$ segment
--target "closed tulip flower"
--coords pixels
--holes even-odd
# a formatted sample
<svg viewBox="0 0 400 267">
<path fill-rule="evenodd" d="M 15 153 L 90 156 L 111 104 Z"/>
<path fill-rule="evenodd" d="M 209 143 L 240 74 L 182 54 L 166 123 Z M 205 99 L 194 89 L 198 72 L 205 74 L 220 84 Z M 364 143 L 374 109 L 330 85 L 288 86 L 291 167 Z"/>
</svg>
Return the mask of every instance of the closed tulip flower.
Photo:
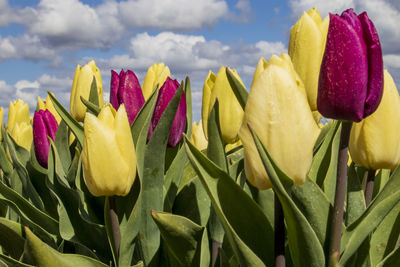
<svg viewBox="0 0 400 267">
<path fill-rule="evenodd" d="M 31 124 L 30 123 L 29 106 L 20 99 L 18 99 L 18 100 L 14 102 L 10 102 L 8 116 L 7 128 L 10 133 L 12 132 L 16 124 L 21 123 Z"/>
<path fill-rule="evenodd" d="M 17 144 L 22 147 L 29 151 L 31 147 L 33 138 L 32 126 L 29 121 L 29 123 L 23 122 L 19 123 L 16 123 L 10 134 Z"/>
<path fill-rule="evenodd" d="M 35 111 L 33 119 L 33 137 L 34 149 L 36 157 L 39 163 L 42 167 L 47 168 L 48 164 L 48 156 L 50 145 L 50 143 L 47 137 L 50 137 L 54 142 L 57 130 L 58 124 L 55 118 L 52 113 L 48 110 L 38 110 L 40 111 Z"/>
<path fill-rule="evenodd" d="M 370 116 L 357 123 L 353 123 L 350 136 L 349 149 L 352 160 L 357 164 L 373 170 L 382 169 L 393 169 L 400 163 L 400 97 L 395 84 L 390 74 L 385 69 L 384 74 L 384 88 L 382 100 L 376 111 Z"/>
<path fill-rule="evenodd" d="M 358 122 L 373 113 L 377 108 L 381 100 L 383 89 L 383 67 L 382 52 L 379 38 L 374 25 L 365 12 L 357 16 L 351 8 L 343 12 L 341 16 L 330 14 L 330 20 L 324 56 L 322 61 L 319 79 L 319 84 L 317 100 L 317 106 L 320 113 L 324 116 L 330 118 Z"/>
<path fill-rule="evenodd" d="M 38 100 L 38 109 L 43 110 L 49 110 L 56 120 L 58 124 L 61 122 L 61 118 L 60 116 L 54 107 L 54 106 L 49 96 L 47 94 L 46 101 L 43 101 L 39 95 Z"/>
<path fill-rule="evenodd" d="M 136 174 L 136 156 L 129 123 L 125 108 L 122 103 L 117 112 L 109 105 L 105 105 L 97 117 L 87 112 L 84 122 L 84 142 L 83 146 L 82 157 L 84 180 L 91 194 L 95 196 L 114 196 L 112 195 L 124 196 L 128 194 L 134 181 Z"/>
<path fill-rule="evenodd" d="M 163 85 L 167 78 L 168 77 L 170 77 L 170 70 L 168 66 L 167 66 L 163 63 L 156 63 L 150 67 L 149 68 L 147 72 L 142 85 L 142 89 L 144 97 L 147 100 L 150 96 L 158 84 L 159 88 Z"/>
<path fill-rule="evenodd" d="M 160 89 L 155 108 L 152 118 L 151 122 L 151 126 L 149 130 L 149 140 L 164 111 L 169 103 L 172 99 L 180 85 L 177 81 L 167 77 L 165 82 Z M 183 91 L 180 100 L 168 139 L 168 146 L 175 147 L 179 143 L 182 138 L 182 133 L 184 132 L 186 125 L 186 99 Z"/>
<path fill-rule="evenodd" d="M 303 184 L 311 166 L 314 145 L 319 134 L 320 129 L 314 120 L 308 103 L 304 85 L 295 71 L 288 54 L 284 54 L 279 57 L 274 55 L 266 65 L 264 70 L 255 76 L 248 97 L 242 124 L 239 135 L 243 145 L 245 156 L 244 164 L 247 179 L 255 186 L 260 189 L 267 189 L 271 187 L 271 183 L 260 158 L 248 126 L 249 123 L 282 171 L 286 173 L 293 180 L 295 185 Z"/>
<path fill-rule="evenodd" d="M 312 111 L 317 111 L 317 102 L 318 82 L 321 63 L 324 52 L 329 22 L 328 16 L 322 21 L 320 14 L 316 8 L 312 8 L 308 12 L 304 12 L 302 16 L 290 30 L 289 48 L 288 52 L 292 60 L 293 66 L 303 82 L 306 90 L 308 101 Z"/>
<path fill-rule="evenodd" d="M 111 81 L 110 98 L 110 102 L 115 109 L 119 108 L 120 104 L 124 104 L 126 109 L 129 121 L 129 124 L 132 124 L 143 105 L 144 105 L 145 101 L 139 82 L 135 74 L 131 70 L 123 71 L 122 69 L 119 75 L 114 71 L 112 69 L 111 74 Z"/>
<path fill-rule="evenodd" d="M 192 134 L 190 140 L 195 146 L 195 147 L 201 151 L 206 149 L 208 145 L 208 142 L 204 134 L 204 132 L 202 126 L 202 122 L 200 121 L 199 123 L 193 122 L 192 127 Z"/>
<path fill-rule="evenodd" d="M 82 102 L 80 98 L 81 96 L 88 101 L 89 98 L 93 77 L 95 77 L 97 87 L 98 99 L 99 106 L 102 107 L 104 102 L 103 98 L 103 94 L 102 81 L 100 71 L 95 64 L 94 59 L 84 66 L 77 65 L 73 81 L 70 100 L 70 111 L 72 116 L 78 121 L 83 121 L 85 117 L 86 110 L 86 106 Z"/>
<path fill-rule="evenodd" d="M 203 129 L 206 137 L 208 130 L 208 118 L 212 108 L 214 106 L 216 99 L 218 99 L 219 105 L 219 119 L 223 141 L 228 144 L 235 143 L 238 139 L 238 132 L 242 122 L 243 114 L 243 110 L 232 89 L 226 75 L 226 67 L 221 67 L 217 75 L 210 71 L 205 80 L 203 88 L 202 113 L 202 117 Z M 235 70 L 231 70 L 235 77 L 243 84 L 239 76 Z"/>
</svg>

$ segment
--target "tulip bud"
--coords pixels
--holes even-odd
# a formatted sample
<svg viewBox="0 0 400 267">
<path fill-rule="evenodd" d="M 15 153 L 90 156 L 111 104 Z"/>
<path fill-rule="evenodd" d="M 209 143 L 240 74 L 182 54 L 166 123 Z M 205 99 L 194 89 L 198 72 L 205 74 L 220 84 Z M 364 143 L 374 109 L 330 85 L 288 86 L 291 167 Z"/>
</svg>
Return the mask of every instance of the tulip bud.
<svg viewBox="0 0 400 267">
<path fill-rule="evenodd" d="M 343 12 L 341 16 L 330 14 L 330 21 L 325 51 L 320 71 L 317 104 L 318 109 L 322 115 L 329 118 L 354 121 L 358 122 L 373 113 L 379 105 L 382 96 L 383 88 L 383 67 L 382 52 L 379 38 L 374 25 L 365 12 L 357 16 L 351 8 Z"/>
<path fill-rule="evenodd" d="M 199 123 L 193 122 L 192 127 L 192 134 L 190 140 L 195 146 L 195 147 L 201 151 L 206 149 L 208 145 L 208 142 L 204 134 L 202 126 L 202 122 L 200 121 Z"/>
<path fill-rule="evenodd" d="M 302 80 L 306 90 L 308 101 L 312 111 L 317 111 L 317 103 L 318 81 L 321 63 L 324 52 L 328 28 L 329 22 L 328 16 L 322 21 L 320 14 L 316 8 L 312 8 L 308 12 L 304 12 L 302 16 L 290 30 L 289 48 L 288 52 L 292 60 L 294 68 Z"/>
<path fill-rule="evenodd" d="M 242 122 L 243 114 L 243 110 L 232 89 L 226 75 L 226 67 L 221 67 L 217 75 L 216 75 L 210 71 L 205 80 L 203 88 L 202 113 L 202 117 L 203 129 L 206 137 L 207 137 L 208 125 L 208 118 L 217 98 L 219 103 L 219 118 L 222 136 L 225 143 L 235 143 L 238 139 L 238 132 Z M 239 76 L 235 70 L 231 70 L 233 74 L 240 82 L 244 86 Z"/>
<path fill-rule="evenodd" d="M 271 183 L 260 157 L 247 124 L 249 124 L 267 149 L 281 170 L 287 174 L 293 180 L 295 185 L 300 185 L 304 183 L 312 162 L 313 148 L 319 134 L 320 129 L 314 120 L 308 102 L 304 86 L 300 78 L 295 71 L 288 54 L 284 54 L 280 57 L 273 55 L 262 72 L 255 76 L 247 101 L 242 124 L 239 133 L 243 146 L 245 155 L 244 162 L 246 176 L 250 183 L 260 189 L 267 189 L 271 187 Z"/>
<path fill-rule="evenodd" d="M 122 69 L 119 75 L 114 71 L 112 69 L 111 74 L 111 79 L 110 102 L 116 110 L 119 108 L 120 104 L 124 104 L 126 109 L 130 125 L 132 124 L 143 105 L 144 105 L 145 101 L 139 82 L 135 74 L 131 70 L 123 71 Z"/>
<path fill-rule="evenodd" d="M 22 147 L 29 151 L 30 151 L 31 146 L 33 138 L 32 127 L 32 126 L 29 121 L 29 123 L 23 122 L 19 122 L 21 123 L 16 123 L 10 134 L 17 144 Z"/>
<path fill-rule="evenodd" d="M 171 76 L 170 71 L 168 66 L 167 66 L 163 63 L 155 63 L 155 64 L 150 67 L 149 67 L 143 82 L 142 87 L 143 94 L 145 99 L 147 100 L 158 84 L 159 87 L 163 85 L 167 78 Z"/>
<path fill-rule="evenodd" d="M 47 95 L 46 100 L 47 101 L 43 101 L 38 95 L 38 109 L 41 110 L 49 110 L 52 114 L 56 120 L 58 124 L 61 122 L 61 118 L 60 116 L 54 107 L 54 106 L 49 96 L 50 95 Z"/>
<path fill-rule="evenodd" d="M 39 163 L 42 167 L 47 168 L 48 164 L 48 156 L 50 145 L 50 143 L 47 137 L 49 136 L 54 142 L 57 131 L 58 124 L 55 118 L 52 113 L 48 110 L 39 110 L 39 112 L 35 111 L 33 119 L 33 137 L 34 149 L 36 157 Z"/>
<path fill-rule="evenodd" d="M 8 116 L 7 128 L 10 133 L 12 132 L 14 128 L 17 123 L 21 123 L 23 122 L 27 124 L 31 124 L 30 123 L 29 109 L 28 104 L 24 103 L 21 99 L 18 99 L 18 100 L 14 102 L 10 102 Z"/>
<path fill-rule="evenodd" d="M 349 150 L 353 161 L 357 164 L 373 170 L 382 169 L 393 169 L 400 163 L 400 97 L 395 84 L 390 74 L 385 69 L 384 74 L 384 87 L 382 100 L 376 111 L 371 115 L 358 123 L 353 123 L 350 136 L 349 145 Z"/>
<path fill-rule="evenodd" d="M 82 157 L 84 180 L 91 194 L 95 196 L 110 196 L 115 195 L 124 196 L 129 193 L 136 176 L 136 154 L 128 119 L 124 104 L 121 104 L 117 112 L 113 109 L 111 105 L 105 105 L 97 117 L 87 112 L 84 122 L 84 141 L 82 153 Z"/>
<path fill-rule="evenodd" d="M 89 62 L 89 63 L 82 67 L 79 65 L 77 65 L 73 81 L 70 100 L 70 111 L 72 116 L 78 121 L 83 121 L 85 116 L 86 110 L 86 106 L 82 102 L 80 98 L 81 96 L 88 101 L 90 95 L 91 85 L 94 77 L 95 77 L 97 88 L 99 107 L 102 107 L 104 102 L 103 98 L 103 94 L 102 81 L 100 71 L 95 64 L 94 60 Z"/>
<path fill-rule="evenodd" d="M 162 115 L 167 106 L 174 96 L 177 90 L 180 85 L 177 81 L 167 77 L 165 82 L 160 89 L 154 112 L 152 117 L 151 126 L 149 130 L 149 140 Z M 175 147 L 179 143 L 182 138 L 182 133 L 184 132 L 186 124 L 186 99 L 183 91 L 180 100 L 168 139 L 168 146 Z"/>
</svg>

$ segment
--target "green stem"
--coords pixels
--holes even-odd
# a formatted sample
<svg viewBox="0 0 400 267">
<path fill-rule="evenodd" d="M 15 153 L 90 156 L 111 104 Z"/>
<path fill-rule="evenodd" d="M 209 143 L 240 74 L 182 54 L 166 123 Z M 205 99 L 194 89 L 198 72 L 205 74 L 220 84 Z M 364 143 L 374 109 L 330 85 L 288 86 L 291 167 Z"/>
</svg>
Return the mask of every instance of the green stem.
<svg viewBox="0 0 400 267">
<path fill-rule="evenodd" d="M 340 246 L 342 230 L 343 219 L 344 209 L 344 202 L 346 193 L 347 173 L 348 151 L 348 147 L 349 139 L 352 123 L 348 121 L 342 121 L 341 135 L 340 138 L 339 153 L 337 167 L 337 176 L 335 196 L 334 203 L 334 211 L 331 231 L 330 240 L 330 246 L 329 255 L 331 256 L 336 252 L 340 253 Z"/>
<path fill-rule="evenodd" d="M 119 251 L 121 240 L 121 236 L 119 224 L 118 216 L 116 212 L 116 204 L 115 199 L 113 196 L 109 196 L 111 197 L 108 197 L 109 205 L 109 211 L 108 209 L 110 221 L 112 234 L 114 245 L 116 257 L 118 260 L 119 256 Z"/>
</svg>

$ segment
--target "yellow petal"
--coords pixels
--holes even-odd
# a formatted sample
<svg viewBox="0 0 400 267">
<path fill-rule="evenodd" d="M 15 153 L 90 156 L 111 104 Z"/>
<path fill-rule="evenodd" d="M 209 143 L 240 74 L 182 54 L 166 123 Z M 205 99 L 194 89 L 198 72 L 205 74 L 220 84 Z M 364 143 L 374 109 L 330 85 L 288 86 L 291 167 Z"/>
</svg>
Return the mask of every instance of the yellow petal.
<svg viewBox="0 0 400 267">
<path fill-rule="evenodd" d="M 149 68 L 147 72 L 142 85 L 142 89 L 145 100 L 147 100 L 158 84 L 158 88 L 160 88 L 164 83 L 167 78 L 171 76 L 170 71 L 168 66 L 167 66 L 163 63 L 156 63 L 150 67 Z"/>
<path fill-rule="evenodd" d="M 268 62 L 263 58 L 265 57 L 260 57 L 260 58 L 257 65 L 255 72 L 253 76 L 253 78 L 251 86 L 252 87 L 254 82 L 263 71 L 267 68 L 268 64 Z"/>
<path fill-rule="evenodd" d="M 50 111 L 55 118 L 58 123 L 59 125 L 61 121 L 61 117 L 56 110 L 49 96 L 50 95 L 47 95 L 46 100 L 46 109 Z"/>
<path fill-rule="evenodd" d="M 358 123 L 353 123 L 349 143 L 349 148 L 352 160 L 357 164 L 370 169 L 393 169 L 399 164 L 400 158 L 400 97 L 393 79 L 386 69 L 384 72 L 384 89 L 381 102 L 377 109 L 374 113 Z"/>
<path fill-rule="evenodd" d="M 294 67 L 304 84 L 306 89 L 308 101 L 312 110 L 317 111 L 316 102 L 318 86 L 319 72 L 326 41 L 327 31 L 329 22 L 327 18 L 323 22 L 316 8 L 314 8 L 307 12 L 304 12 L 302 16 L 291 29 L 290 33 L 289 48 L 289 54 L 292 59 Z"/>
<path fill-rule="evenodd" d="M 266 189 L 272 186 L 259 156 L 247 124 L 251 126 L 278 165 L 290 178 L 294 180 L 294 184 L 299 185 L 304 183 L 307 174 L 311 166 L 313 148 L 320 131 L 313 117 L 309 107 L 302 83 L 293 74 L 293 67 L 287 62 L 288 56 L 284 54 L 280 57 L 273 56 L 265 70 L 255 80 L 249 94 L 242 126 L 239 133 L 245 152 L 245 168 L 246 176 L 252 184 L 260 189 Z"/>
<path fill-rule="evenodd" d="M 202 123 L 204 135 L 207 139 L 208 135 L 208 118 L 210 111 L 210 103 L 211 93 L 214 87 L 216 76 L 212 71 L 209 71 L 209 72 L 206 78 L 203 86 L 202 105 Z"/>
<path fill-rule="evenodd" d="M 193 122 L 192 127 L 192 132 L 190 141 L 201 151 L 206 149 L 208 145 L 208 142 L 204 134 L 202 125 L 202 121 L 201 120 L 198 124 L 195 122 Z"/>
<path fill-rule="evenodd" d="M 30 151 L 33 139 L 32 125 L 30 123 L 22 122 L 20 123 L 16 123 L 16 124 L 11 133 L 11 135 L 15 141 L 18 145 L 23 147 L 27 150 Z"/>
<path fill-rule="evenodd" d="M 37 104 L 37 108 L 40 110 L 46 110 L 46 105 L 43 100 L 42 100 L 40 96 L 38 96 Z"/>
<path fill-rule="evenodd" d="M 10 133 L 13 129 L 17 123 L 23 123 L 30 124 L 29 108 L 28 104 L 24 103 L 21 99 L 18 99 L 18 100 L 14 102 L 10 102 L 8 118 L 7 126 Z"/>
</svg>

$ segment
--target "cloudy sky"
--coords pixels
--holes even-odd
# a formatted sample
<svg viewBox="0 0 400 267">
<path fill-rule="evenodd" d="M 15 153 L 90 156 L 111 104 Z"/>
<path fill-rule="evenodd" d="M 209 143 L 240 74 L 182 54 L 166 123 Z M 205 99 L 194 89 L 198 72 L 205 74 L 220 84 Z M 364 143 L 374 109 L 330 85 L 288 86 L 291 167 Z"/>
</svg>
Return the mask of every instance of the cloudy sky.
<svg viewBox="0 0 400 267">
<path fill-rule="evenodd" d="M 339 13 L 347 8 L 353 7 L 357 12 L 366 11 L 377 27 L 383 46 L 385 67 L 392 73 L 398 85 L 400 84 L 400 1 L 396 0 L 268 0 L 230 0 L 127 0 L 123 1 L 109 0 L 98 1 L 90 0 L 0 0 L 0 104 L 7 112 L 10 100 L 22 99 L 28 103 L 32 111 L 36 107 L 37 96 L 45 97 L 47 90 L 54 92 L 57 98 L 67 107 L 75 68 L 77 64 L 84 64 L 93 59 L 101 70 L 105 100 L 109 101 L 110 70 L 130 69 L 134 71 L 142 83 L 147 68 L 154 63 L 163 61 L 170 67 L 172 76 L 180 81 L 189 75 L 192 81 L 194 116 L 195 120 L 200 120 L 201 93 L 203 82 L 209 70 L 216 72 L 222 64 L 236 69 L 248 88 L 258 59 L 261 55 L 267 59 L 273 54 L 279 54 L 287 50 L 290 27 L 294 24 L 304 11 L 316 6 L 324 17 L 330 12 Z"/>
</svg>

